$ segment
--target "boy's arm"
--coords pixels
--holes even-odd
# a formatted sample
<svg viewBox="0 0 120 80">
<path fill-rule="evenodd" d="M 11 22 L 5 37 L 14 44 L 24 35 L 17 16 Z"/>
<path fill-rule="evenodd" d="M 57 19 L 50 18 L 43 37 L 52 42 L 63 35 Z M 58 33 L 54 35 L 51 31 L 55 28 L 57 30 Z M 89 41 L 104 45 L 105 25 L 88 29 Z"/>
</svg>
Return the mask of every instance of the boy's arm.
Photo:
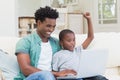
<svg viewBox="0 0 120 80">
<path fill-rule="evenodd" d="M 82 43 L 83 49 L 86 49 L 93 39 L 94 38 L 94 34 L 93 29 L 91 17 L 89 12 L 86 12 L 84 15 L 84 16 L 87 20 L 88 26 L 88 32 L 87 39 Z"/>
</svg>

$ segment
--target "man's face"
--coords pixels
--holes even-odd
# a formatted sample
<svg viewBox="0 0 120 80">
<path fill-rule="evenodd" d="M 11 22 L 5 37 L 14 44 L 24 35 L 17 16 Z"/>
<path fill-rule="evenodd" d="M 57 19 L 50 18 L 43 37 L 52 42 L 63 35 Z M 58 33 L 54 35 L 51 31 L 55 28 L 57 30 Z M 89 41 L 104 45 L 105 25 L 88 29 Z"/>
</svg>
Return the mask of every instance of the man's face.
<svg viewBox="0 0 120 80">
<path fill-rule="evenodd" d="M 61 46 L 66 50 L 73 51 L 75 46 L 75 35 L 73 33 L 69 33 L 67 34 L 62 38 L 65 38 L 61 41 L 60 42 Z"/>
<path fill-rule="evenodd" d="M 56 19 L 46 18 L 45 21 L 42 22 L 40 21 L 37 22 L 38 26 L 38 32 L 41 38 L 46 38 L 50 37 L 50 34 L 54 31 L 56 24 Z"/>
</svg>

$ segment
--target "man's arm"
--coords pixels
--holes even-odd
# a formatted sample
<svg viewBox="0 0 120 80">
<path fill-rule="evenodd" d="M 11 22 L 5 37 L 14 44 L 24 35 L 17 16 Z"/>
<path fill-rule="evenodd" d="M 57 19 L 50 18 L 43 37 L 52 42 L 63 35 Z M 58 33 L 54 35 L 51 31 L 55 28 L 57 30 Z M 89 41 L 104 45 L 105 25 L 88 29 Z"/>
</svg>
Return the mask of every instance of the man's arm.
<svg viewBox="0 0 120 80">
<path fill-rule="evenodd" d="M 17 59 L 21 70 L 25 76 L 27 76 L 35 72 L 37 72 L 41 70 L 39 69 L 38 69 L 32 66 L 31 65 L 29 54 L 22 53 L 18 53 L 17 55 Z"/>
<path fill-rule="evenodd" d="M 41 70 L 32 66 L 31 67 L 29 54 L 22 53 L 18 53 L 17 55 L 17 59 L 21 70 L 25 76 L 27 76 L 31 74 L 36 72 L 41 71 Z M 76 75 L 76 72 L 73 70 L 64 70 L 59 72 L 55 71 L 52 71 L 53 75 L 57 77 L 61 76 L 65 76 L 70 73 Z"/>
<path fill-rule="evenodd" d="M 87 11 L 84 15 L 84 16 L 87 20 L 88 26 L 88 32 L 87 39 L 82 43 L 83 49 L 86 49 L 93 39 L 94 38 L 94 34 L 93 30 L 92 21 L 90 15 L 89 11 L 88 13 Z"/>
</svg>

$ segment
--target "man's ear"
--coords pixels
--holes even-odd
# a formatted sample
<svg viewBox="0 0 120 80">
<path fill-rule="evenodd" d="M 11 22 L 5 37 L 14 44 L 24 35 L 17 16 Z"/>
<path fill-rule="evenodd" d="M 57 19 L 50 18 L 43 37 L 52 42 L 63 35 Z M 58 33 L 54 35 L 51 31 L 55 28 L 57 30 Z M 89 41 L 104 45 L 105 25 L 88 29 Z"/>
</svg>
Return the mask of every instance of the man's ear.
<svg viewBox="0 0 120 80">
<path fill-rule="evenodd" d="M 40 26 L 42 22 L 39 20 L 37 20 L 37 26 Z"/>
<path fill-rule="evenodd" d="M 41 24 L 41 21 L 39 20 L 36 22 L 39 24 Z"/>
</svg>

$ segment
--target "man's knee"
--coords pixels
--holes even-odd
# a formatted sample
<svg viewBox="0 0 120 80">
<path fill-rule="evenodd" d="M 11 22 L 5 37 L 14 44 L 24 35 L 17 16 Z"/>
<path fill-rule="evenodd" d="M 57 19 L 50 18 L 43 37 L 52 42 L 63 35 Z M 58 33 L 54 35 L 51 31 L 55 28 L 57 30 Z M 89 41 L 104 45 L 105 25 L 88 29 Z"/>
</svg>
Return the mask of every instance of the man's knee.
<svg viewBox="0 0 120 80">
<path fill-rule="evenodd" d="M 95 77 L 94 76 L 95 80 L 109 80 L 107 78 L 101 75 L 96 76 Z"/>
<path fill-rule="evenodd" d="M 55 80 L 55 78 L 53 74 L 49 71 L 40 71 L 35 73 L 34 73 L 27 77 L 26 80 L 49 80 L 47 79 L 51 80 Z"/>
<path fill-rule="evenodd" d="M 41 72 L 42 71 L 38 72 L 42 75 L 47 76 L 53 76 L 53 74 L 49 71 L 43 71 Z"/>
<path fill-rule="evenodd" d="M 40 72 L 39 76 L 43 78 L 43 80 L 47 80 L 47 79 L 51 80 L 55 80 L 55 78 L 53 74 L 49 71 L 43 71 L 41 72 L 40 70 L 39 74 Z"/>
</svg>

